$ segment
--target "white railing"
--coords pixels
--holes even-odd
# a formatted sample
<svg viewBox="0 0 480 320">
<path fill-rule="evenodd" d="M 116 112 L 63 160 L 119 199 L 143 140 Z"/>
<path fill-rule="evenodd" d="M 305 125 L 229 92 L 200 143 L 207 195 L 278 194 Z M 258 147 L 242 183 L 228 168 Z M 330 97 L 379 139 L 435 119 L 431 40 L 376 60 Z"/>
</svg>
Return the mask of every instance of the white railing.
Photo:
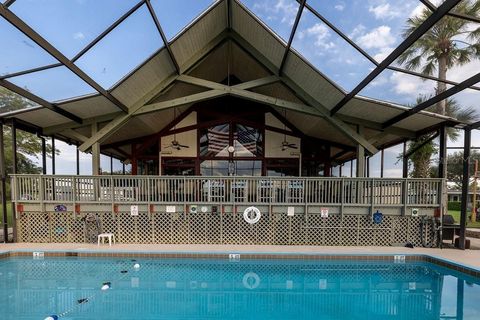
<svg viewBox="0 0 480 320">
<path fill-rule="evenodd" d="M 436 207 L 441 204 L 442 179 L 349 178 L 271 177 L 216 177 L 194 176 L 77 176 L 51 175 L 12 175 L 12 201 L 19 203 L 57 203 L 61 202 L 84 203 L 223 203 L 227 204 L 244 203 L 287 204 L 309 205 L 313 204 L 328 205 L 363 206 L 420 206 Z"/>
</svg>

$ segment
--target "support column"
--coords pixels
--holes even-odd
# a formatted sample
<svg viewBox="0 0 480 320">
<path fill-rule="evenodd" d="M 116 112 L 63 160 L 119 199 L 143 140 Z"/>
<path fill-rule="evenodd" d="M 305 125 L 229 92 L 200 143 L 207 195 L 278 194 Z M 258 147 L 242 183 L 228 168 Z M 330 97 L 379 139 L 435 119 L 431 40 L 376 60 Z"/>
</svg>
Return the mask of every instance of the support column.
<svg viewBox="0 0 480 320">
<path fill-rule="evenodd" d="M 44 137 L 41 137 L 42 151 L 42 172 L 43 174 L 47 174 L 47 163 L 46 146 L 46 141 Z"/>
<path fill-rule="evenodd" d="M 56 172 L 55 165 L 55 138 L 56 137 L 52 136 L 52 175 L 55 175 L 55 170 Z"/>
<path fill-rule="evenodd" d="M 367 157 L 366 160 L 366 176 L 369 177 L 370 177 L 370 157 Z"/>
<path fill-rule="evenodd" d="M 13 157 L 12 174 L 17 174 L 18 172 L 18 167 L 17 146 L 17 132 L 15 119 L 13 119 L 12 122 L 12 128 L 11 126 L 12 134 L 12 153 Z M 17 238 L 16 227 L 16 209 L 15 204 L 13 201 L 11 204 L 12 219 L 13 235 L 13 240 L 15 243 Z M 8 234 L 7 232 L 7 236 L 8 238 Z"/>
<path fill-rule="evenodd" d="M 125 163 L 122 162 L 122 174 L 125 175 L 126 168 L 125 167 Z"/>
<path fill-rule="evenodd" d="M 110 155 L 110 173 L 112 176 L 113 172 L 113 155 Z"/>
<path fill-rule="evenodd" d="M 91 151 L 92 149 L 92 174 L 95 175 L 99 175 L 100 173 L 100 144 L 97 142 L 92 145 Z M 93 137 L 97 132 L 98 130 L 98 123 L 93 123 L 91 128 L 92 134 Z"/>
<path fill-rule="evenodd" d="M 439 156 L 438 177 L 441 178 L 446 178 L 447 176 L 447 139 L 446 126 L 442 126 L 440 129 L 439 142 Z"/>
<path fill-rule="evenodd" d="M 403 167 L 402 174 L 403 178 L 408 178 L 408 157 L 406 156 L 407 152 L 407 142 L 405 141 L 403 145 L 403 154 L 402 161 Z"/>
<path fill-rule="evenodd" d="M 459 248 L 463 250 L 465 247 L 465 235 L 466 231 L 467 211 L 468 200 L 470 171 L 469 173 L 470 165 L 471 139 L 471 129 L 467 127 L 464 131 L 464 141 L 463 164 L 462 192 L 461 199 L 460 227 L 459 242 Z"/>
<path fill-rule="evenodd" d="M 353 177 L 353 160 L 351 160 L 350 163 L 350 177 Z"/>
<path fill-rule="evenodd" d="M 357 143 L 357 147 L 356 152 L 357 150 L 356 175 L 358 177 L 365 177 L 365 149 L 362 145 L 358 144 Z M 358 134 L 362 135 L 363 137 L 363 131 L 364 131 L 362 126 L 358 126 L 357 129 Z"/>
<path fill-rule="evenodd" d="M 380 176 L 382 179 L 384 176 L 384 149 L 382 149 L 381 152 L 381 161 Z"/>
<path fill-rule="evenodd" d="M 8 243 L 8 223 L 7 208 L 6 185 L 6 172 L 5 157 L 4 138 L 3 123 L 0 123 L 0 180 L 1 178 L 0 185 L 1 198 L 2 218 L 2 226 L 4 237 L 4 243 Z"/>
<path fill-rule="evenodd" d="M 79 175 L 80 175 L 80 161 L 79 157 L 80 157 L 78 145 L 77 143 L 76 148 L 76 174 Z"/>
</svg>

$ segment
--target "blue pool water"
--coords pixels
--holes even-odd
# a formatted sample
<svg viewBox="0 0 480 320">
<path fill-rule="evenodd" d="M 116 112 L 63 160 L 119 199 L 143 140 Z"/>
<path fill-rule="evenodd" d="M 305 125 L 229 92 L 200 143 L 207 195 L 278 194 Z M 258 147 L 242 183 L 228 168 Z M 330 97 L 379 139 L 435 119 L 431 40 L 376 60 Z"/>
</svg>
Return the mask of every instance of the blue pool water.
<svg viewBox="0 0 480 320">
<path fill-rule="evenodd" d="M 155 260 L 73 258 L 46 258 L 40 261 L 29 258 L 12 258 L 0 260 L 0 319 L 44 319 L 51 314 L 60 315 L 60 319 L 336 319 L 422 319 L 480 319 L 480 279 L 475 279 L 448 269 L 425 263 L 407 263 L 324 261 L 243 260 L 239 262 L 220 260 L 155 259 Z M 109 283 L 110 289 L 100 290 L 105 283 Z M 134 268 L 135 263 L 140 265 L 139 269 Z"/>
</svg>

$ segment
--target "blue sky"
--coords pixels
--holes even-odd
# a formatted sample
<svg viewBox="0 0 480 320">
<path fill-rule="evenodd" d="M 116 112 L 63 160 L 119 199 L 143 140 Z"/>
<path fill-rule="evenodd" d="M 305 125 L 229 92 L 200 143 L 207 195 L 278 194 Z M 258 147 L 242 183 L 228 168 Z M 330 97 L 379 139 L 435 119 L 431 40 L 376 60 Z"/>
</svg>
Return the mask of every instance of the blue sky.
<svg viewBox="0 0 480 320">
<path fill-rule="evenodd" d="M 72 58 L 107 27 L 136 4 L 136 0 L 16 0 L 10 9 L 60 50 L 67 58 Z M 307 0 L 309 4 L 379 62 L 389 54 L 402 40 L 401 33 L 407 19 L 421 11 L 425 7 L 417 0 L 355 0 L 351 1 L 335 0 Z M 148 12 L 145 4 L 75 63 L 107 90 L 164 45 Z M 300 21 L 292 46 L 319 70 L 347 91 L 355 87 L 375 66 L 306 9 Z M 55 63 L 54 59 L 0 17 L 0 36 L 5 44 L 0 50 L 0 75 Z M 29 90 L 47 100 L 52 101 L 93 93 L 93 89 L 63 66 L 32 74 L 11 78 L 12 82 Z M 423 81 L 415 77 L 386 70 L 361 92 L 362 95 L 406 105 L 413 104 L 418 94 L 434 94 L 434 81 Z M 214 2 L 213 0 L 152 0 L 152 4 L 169 41 L 201 12 Z M 283 39 L 287 41 L 299 6 L 295 0 L 242 0 L 246 7 L 261 19 Z M 468 65 L 450 70 L 447 77 L 451 80 L 461 81 L 480 70 L 480 62 L 474 61 Z M 397 176 L 401 171 L 401 164 L 395 165 L 397 154 L 402 151 L 400 146 L 386 151 L 388 175 Z M 480 97 L 479 92 L 470 91 L 459 94 L 457 99 L 463 106 L 476 106 Z M 68 164 L 74 160 L 74 149 L 58 144 L 62 151 L 59 161 Z M 89 161 L 86 157 L 82 162 L 88 174 Z M 474 133 L 474 144 L 480 141 L 480 134 Z M 375 156 L 372 160 L 372 167 L 378 162 Z M 65 165 L 66 172 L 73 166 Z M 454 145 L 462 145 L 460 140 Z"/>
</svg>

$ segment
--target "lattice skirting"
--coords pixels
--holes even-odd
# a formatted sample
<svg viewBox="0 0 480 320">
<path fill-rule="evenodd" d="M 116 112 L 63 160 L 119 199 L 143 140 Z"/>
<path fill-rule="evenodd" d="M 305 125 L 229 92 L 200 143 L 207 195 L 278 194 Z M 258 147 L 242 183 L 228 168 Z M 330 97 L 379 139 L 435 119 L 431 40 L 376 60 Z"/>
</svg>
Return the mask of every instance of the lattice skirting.
<svg viewBox="0 0 480 320">
<path fill-rule="evenodd" d="M 285 214 L 273 213 L 264 213 L 258 223 L 251 225 L 244 221 L 242 213 L 152 213 L 140 212 L 138 216 L 131 216 L 129 211 L 112 214 L 111 212 L 94 213 L 99 217 L 101 231 L 114 233 L 119 243 L 197 244 L 224 244 L 297 245 L 348 246 L 389 246 L 408 242 L 418 246 L 422 245 L 421 218 L 409 216 L 384 216 L 382 224 L 374 224 L 368 215 L 332 215 L 324 219 L 318 214 L 297 214 L 291 217 Z M 77 215 L 67 212 L 22 212 L 17 222 L 18 242 L 73 242 L 80 243 L 94 241 L 84 221 L 85 214 Z M 433 236 L 427 232 L 427 242 Z"/>
</svg>

